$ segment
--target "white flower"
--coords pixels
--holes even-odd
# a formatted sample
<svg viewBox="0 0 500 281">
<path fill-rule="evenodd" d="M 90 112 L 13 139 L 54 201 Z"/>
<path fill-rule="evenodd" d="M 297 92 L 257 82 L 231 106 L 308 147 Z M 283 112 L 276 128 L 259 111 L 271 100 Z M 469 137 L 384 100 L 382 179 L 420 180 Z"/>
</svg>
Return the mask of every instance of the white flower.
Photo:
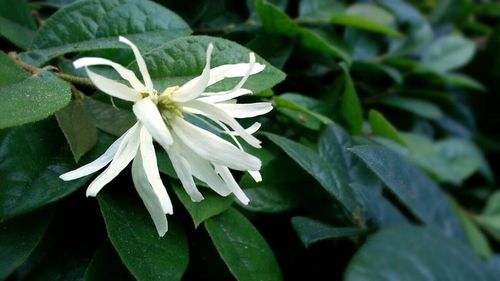
<svg viewBox="0 0 500 281">
<path fill-rule="evenodd" d="M 167 222 L 165 214 L 173 214 L 172 204 L 159 175 L 153 143 L 153 138 L 165 149 L 184 188 L 194 202 L 204 199 L 194 183 L 193 175 L 220 195 L 226 196 L 232 193 L 244 204 L 248 204 L 249 200 L 237 183 L 229 169 L 248 171 L 256 181 L 261 181 L 260 173 L 261 161 L 244 150 L 236 137 L 240 137 L 252 146 L 259 148 L 261 142 L 252 135 L 261 125 L 256 123 L 246 130 L 235 119 L 253 117 L 269 112 L 272 108 L 271 104 L 266 102 L 247 104 L 237 104 L 235 98 L 252 92 L 242 87 L 250 75 L 261 72 L 265 66 L 255 62 L 255 54 L 249 53 L 249 63 L 229 64 L 210 69 L 210 62 L 213 45 L 209 44 L 206 54 L 206 64 L 201 75 L 180 86 L 169 87 L 159 94 L 154 88 L 145 63 L 137 47 L 123 36 L 119 40 L 132 48 L 144 82 L 139 81 L 133 72 L 118 64 L 102 58 L 81 58 L 73 63 L 76 68 L 98 65 L 112 66 L 131 87 L 102 76 L 86 69 L 89 77 L 100 90 L 114 97 L 134 102 L 133 111 L 139 121 L 116 141 L 101 157 L 86 165 L 60 176 L 64 180 L 71 180 L 91 174 L 110 163 L 107 169 L 92 182 L 87 190 L 87 196 L 94 196 L 134 159 L 132 166 L 132 175 L 134 184 L 153 220 L 160 236 L 167 232 Z M 230 143 L 211 132 L 192 124 L 184 118 L 188 116 L 198 118 L 214 126 L 231 137 L 235 144 Z M 206 91 L 207 87 L 229 77 L 243 77 L 233 89 L 212 93 Z"/>
</svg>

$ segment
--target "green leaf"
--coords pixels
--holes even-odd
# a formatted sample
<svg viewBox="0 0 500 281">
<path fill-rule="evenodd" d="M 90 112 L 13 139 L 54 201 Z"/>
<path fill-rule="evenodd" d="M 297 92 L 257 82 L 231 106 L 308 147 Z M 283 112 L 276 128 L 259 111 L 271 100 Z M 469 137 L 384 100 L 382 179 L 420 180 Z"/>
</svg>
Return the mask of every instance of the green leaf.
<svg viewBox="0 0 500 281">
<path fill-rule="evenodd" d="M 346 209 L 352 213 L 355 209 L 359 207 L 355 199 L 354 191 L 345 183 L 345 179 L 341 173 L 333 166 L 337 163 L 332 163 L 323 159 L 313 150 L 301 144 L 280 136 L 268 133 L 264 134 L 273 142 L 277 145 L 290 157 L 296 162 L 308 173 L 318 181 L 324 189 L 340 202 Z"/>
<path fill-rule="evenodd" d="M 298 29 L 299 35 L 299 40 L 301 47 L 310 50 L 324 53 L 340 59 L 349 64 L 351 63 L 351 52 L 345 43 L 341 40 L 332 32 L 325 30 L 317 28 L 309 28 L 301 27 Z"/>
<path fill-rule="evenodd" d="M 400 144 L 405 145 L 404 139 L 400 136 L 396 128 L 379 112 L 375 110 L 369 110 L 369 121 L 374 135 L 381 136 L 392 140 Z"/>
<path fill-rule="evenodd" d="M 84 279 L 86 281 L 97 281 L 118 280 L 122 281 L 129 280 L 134 280 L 130 274 L 122 263 L 118 255 L 110 243 L 106 241 L 99 247 L 93 256 L 85 272 Z"/>
<path fill-rule="evenodd" d="M 183 274 L 187 268 L 189 251 L 186 238 L 179 223 L 170 217 L 169 229 L 165 236 L 160 238 L 146 209 L 136 194 L 107 190 L 98 194 L 98 200 L 104 219 L 109 237 L 120 258 L 137 280 L 181 280 Z"/>
<path fill-rule="evenodd" d="M 313 244 L 317 242 L 329 239 L 337 239 L 349 237 L 357 236 L 364 233 L 363 229 L 348 227 L 335 227 L 312 219 L 305 217 L 293 217 L 291 221 L 294 228 L 305 247 L 308 247 Z"/>
<path fill-rule="evenodd" d="M 148 69 L 158 91 L 161 92 L 167 87 L 181 85 L 191 79 L 200 75 L 205 65 L 207 45 L 211 42 L 214 46 L 211 63 L 212 68 L 224 64 L 245 63 L 249 61 L 249 56 L 250 50 L 238 44 L 228 40 L 220 38 L 205 36 L 191 36 L 173 40 L 166 43 L 160 48 L 144 53 L 144 58 Z M 245 84 L 245 88 L 249 89 L 256 93 L 266 90 L 281 82 L 285 78 L 285 74 L 257 56 L 256 61 L 265 65 L 265 69 L 258 74 L 251 75 Z M 225 79 L 210 87 L 208 91 L 217 91 L 228 90 L 235 86 L 240 79 Z"/>
<path fill-rule="evenodd" d="M 377 281 L 400 280 L 423 281 L 431 280 L 450 281 L 467 281 L 471 280 L 484 281 L 495 280 L 486 267 L 467 247 L 458 241 L 447 237 L 441 234 L 422 227 L 406 226 L 386 229 L 372 236 L 368 240 L 354 256 L 347 267 L 344 277 L 344 281 L 355 281 L 364 280 Z"/>
<path fill-rule="evenodd" d="M 430 119 L 438 119 L 442 117 L 443 113 L 441 109 L 433 103 L 424 100 L 405 97 L 397 96 L 390 96 L 392 97 L 387 97 L 381 100 L 382 104 L 391 106 L 392 107 L 407 111 L 419 116 Z"/>
<path fill-rule="evenodd" d="M 0 191 L 0 221 L 25 213 L 61 199 L 83 186 L 90 177 L 86 177 L 72 181 L 65 182 L 59 179 L 60 175 L 77 167 L 69 150 L 64 143 L 64 138 L 54 120 L 46 120 L 37 123 L 26 125 L 12 129 L 7 133 L 0 145 L 0 177 L 4 183 Z M 112 142 L 112 137 L 101 134 L 97 145 L 89 154 L 84 157 L 82 162 L 86 163 L 102 154 Z"/>
<path fill-rule="evenodd" d="M 34 36 L 35 35 L 36 25 L 25 0 L 0 0 L 0 34 L 20 48 L 26 49 L 30 46 Z"/>
<path fill-rule="evenodd" d="M 233 275 L 238 281 L 263 280 L 282 280 L 281 272 L 278 264 L 271 249 L 265 240 L 248 219 L 236 210 L 232 208 L 217 216 L 206 220 L 204 224 L 217 250 Z"/>
<path fill-rule="evenodd" d="M 377 23 L 381 25 L 388 26 L 394 23 L 395 19 L 393 15 L 386 10 L 376 5 L 371 4 L 367 3 L 357 3 L 350 6 L 347 10 L 347 14 L 356 16 L 364 18 Z"/>
<path fill-rule="evenodd" d="M 132 127 L 137 120 L 135 116 L 131 111 L 114 107 L 111 105 L 97 100 L 92 98 L 86 97 L 83 101 L 84 106 L 86 111 L 90 114 L 92 118 L 95 123 L 96 127 L 105 132 L 114 136 L 118 137 L 125 133 L 128 129 Z"/>
<path fill-rule="evenodd" d="M 313 130 L 319 130 L 323 124 L 330 124 L 334 122 L 331 119 L 317 112 L 322 110 L 324 106 L 322 102 L 306 96 L 294 93 L 286 93 L 279 96 L 275 96 L 273 99 L 274 108 L 293 120 L 296 123 Z"/>
<path fill-rule="evenodd" d="M 136 44 L 142 52 L 153 49 L 174 38 L 189 35 L 191 31 L 188 25 L 179 16 L 167 9 L 151 1 L 135 0 L 82 0 L 63 7 L 47 20 L 37 33 L 30 50 L 22 59 L 27 62 L 39 66 L 56 57 L 68 53 L 73 52 L 114 48 L 124 48 L 128 50 L 128 46 L 118 41 L 118 36 L 124 36 Z"/>
<path fill-rule="evenodd" d="M 343 64 L 342 67 L 343 73 L 342 78 L 344 82 L 344 87 L 343 96 L 340 105 L 340 113 L 344 120 L 349 126 L 349 131 L 353 134 L 357 134 L 361 132 L 363 125 L 363 114 L 361 104 L 353 83 L 347 68 Z"/>
<path fill-rule="evenodd" d="M 177 184 L 172 184 L 173 189 L 179 199 L 184 206 L 190 214 L 196 228 L 203 222 L 208 219 L 217 215 L 225 211 L 230 208 L 234 200 L 233 196 L 223 197 L 215 193 L 209 192 L 203 192 L 204 199 L 199 202 L 193 202 L 189 196 L 182 187 Z"/>
<path fill-rule="evenodd" d="M 392 28 L 386 26 L 370 20 L 360 16 L 347 14 L 340 14 L 342 15 L 337 15 L 331 18 L 330 22 L 335 25 L 339 25 L 357 28 L 369 31 L 383 34 L 396 37 L 400 37 L 403 35 Z"/>
<path fill-rule="evenodd" d="M 0 95 L 2 98 L 0 101 L 0 107 L 9 109 L 0 111 L 0 128 L 16 126 L 46 118 L 69 103 L 71 96 L 71 92 L 68 84 L 61 80 L 51 73 L 45 71 L 32 75 L 22 70 L 4 53 L 0 51 Z"/>
<path fill-rule="evenodd" d="M 289 58 L 293 50 L 293 45 L 290 39 L 283 37 L 276 36 L 264 34 L 256 37 L 246 44 L 246 47 L 254 51 L 265 59 L 271 64 L 277 68 L 282 69 Z"/>
<path fill-rule="evenodd" d="M 462 67 L 471 60 L 475 53 L 475 43 L 458 35 L 450 35 L 445 37 L 441 37 L 430 45 L 422 55 L 422 64 L 428 68 L 438 72 L 445 72 Z"/>
<path fill-rule="evenodd" d="M 301 0 L 299 6 L 299 17 L 301 18 L 314 20 L 321 19 L 328 19 L 337 14 L 344 12 L 345 8 L 343 4 L 338 1 L 324 0 Z"/>
<path fill-rule="evenodd" d="M 384 183 L 398 198 L 401 202 L 407 206 L 416 217 L 425 223 L 434 227 L 446 234 L 454 237 L 463 238 L 463 232 L 459 225 L 458 221 L 451 208 L 450 204 L 445 195 L 437 185 L 421 171 L 407 160 L 395 152 L 387 148 L 376 145 L 365 145 L 361 146 L 356 146 L 350 149 L 353 153 L 366 163 L 366 164 Z"/>
<path fill-rule="evenodd" d="M 0 280 L 3 280 L 7 277 L 26 260 L 41 240 L 50 222 L 51 217 L 51 213 L 46 211 L 33 213 L 0 223 L 0 248 L 2 249 L 0 252 Z"/>
<path fill-rule="evenodd" d="M 97 129 L 91 116 L 85 109 L 81 100 L 73 101 L 62 109 L 56 112 L 56 119 L 71 149 L 75 162 L 78 162 L 81 157 L 92 149 L 97 144 Z"/>
<path fill-rule="evenodd" d="M 296 37 L 298 34 L 298 26 L 288 15 L 272 4 L 264 0 L 255 0 L 255 7 L 263 26 L 265 31 L 274 34 L 278 34 L 292 37 Z"/>
</svg>

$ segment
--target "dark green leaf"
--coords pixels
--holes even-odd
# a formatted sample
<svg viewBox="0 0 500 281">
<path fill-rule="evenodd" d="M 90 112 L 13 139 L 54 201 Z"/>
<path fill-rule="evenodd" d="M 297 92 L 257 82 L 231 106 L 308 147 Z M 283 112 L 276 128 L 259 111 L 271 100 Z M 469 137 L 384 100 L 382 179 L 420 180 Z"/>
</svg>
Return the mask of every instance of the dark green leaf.
<svg viewBox="0 0 500 281">
<path fill-rule="evenodd" d="M 361 104 L 355 89 L 353 82 L 347 69 L 345 66 L 342 66 L 343 72 L 342 78 L 344 81 L 344 87 L 343 96 L 340 105 L 340 112 L 345 121 L 349 126 L 351 134 L 357 134 L 361 132 L 363 125 L 363 114 Z"/>
<path fill-rule="evenodd" d="M 120 280 L 120 281 L 133 280 L 132 276 L 130 274 L 122 263 L 118 255 L 110 243 L 106 240 L 97 250 L 91 260 L 86 270 L 84 277 L 84 281 L 97 281 Z"/>
<path fill-rule="evenodd" d="M 86 98 L 82 101 L 86 110 L 91 116 L 97 127 L 101 130 L 114 136 L 118 137 L 120 136 L 133 126 L 135 122 L 137 122 L 135 115 L 131 111 L 114 107 L 112 105 L 96 100 L 92 98 Z"/>
<path fill-rule="evenodd" d="M 204 221 L 225 211 L 230 208 L 234 200 L 232 196 L 224 197 L 214 193 L 208 191 L 203 193 L 204 199 L 199 202 L 193 202 L 189 196 L 182 187 L 176 184 L 172 184 L 173 189 L 180 200 L 191 216 L 196 228 Z"/>
<path fill-rule="evenodd" d="M 333 122 L 331 119 L 317 112 L 322 110 L 324 106 L 321 102 L 312 98 L 303 95 L 292 93 L 286 93 L 273 98 L 273 102 L 274 108 L 293 120 L 296 123 L 313 130 L 319 130 L 323 124 L 329 124 Z"/>
<path fill-rule="evenodd" d="M 35 248 L 42 238 L 49 224 L 51 215 L 48 211 L 28 214 L 14 219 L 11 219 L 0 224 L 0 248 L 2 249 L 0 252 L 0 280 L 4 280 L 7 277 L 18 267 L 24 262 Z"/>
<path fill-rule="evenodd" d="M 192 32 L 189 27 L 179 16 L 167 9 L 151 1 L 133 0 L 85 0 L 76 2 L 64 7 L 48 19 L 44 25 L 40 28 L 35 37 L 30 51 L 22 59 L 32 64 L 41 65 L 55 57 L 71 52 L 113 48 L 129 48 L 125 44 L 118 42 L 118 36 L 124 36 L 136 43 L 143 52 L 153 49 L 174 38 L 188 35 Z"/>
<path fill-rule="evenodd" d="M 94 147 L 97 142 L 97 129 L 91 116 L 84 108 L 81 100 L 72 101 L 72 102 L 62 109 L 56 112 L 56 119 L 71 149 L 71 151 L 76 162 L 78 162 L 80 158 Z"/>
<path fill-rule="evenodd" d="M 34 36 L 35 35 L 36 25 L 25 0 L 0 0 L 0 34 L 20 48 L 26 49 L 30 46 Z"/>
<path fill-rule="evenodd" d="M 119 192 L 111 192 L 107 190 L 105 192 L 101 192 L 98 197 L 99 203 L 106 225 L 108 235 L 113 245 L 124 264 L 138 280 L 180 280 L 188 265 L 188 247 L 186 237 L 181 228 L 178 222 L 169 217 L 169 229 L 165 236 L 160 238 L 146 209 L 135 194 Z"/>
<path fill-rule="evenodd" d="M 292 52 L 293 48 L 293 44 L 288 38 L 269 35 L 262 35 L 253 39 L 253 40 L 246 44 L 246 47 L 254 51 L 265 59 L 271 64 L 277 68 L 282 69 L 289 58 Z"/>
<path fill-rule="evenodd" d="M 486 266 L 467 247 L 460 242 L 428 229 L 422 227 L 406 226 L 384 230 L 372 236 L 354 256 L 347 267 L 344 280 L 349 281 L 369 280 L 374 281 L 394 281 L 398 280 L 425 281 L 431 280 L 448 281 L 467 281 L 471 280 L 486 281 L 496 280 Z"/>
<path fill-rule="evenodd" d="M 278 264 L 270 247 L 258 231 L 247 218 L 234 209 L 230 209 L 215 217 L 206 220 L 204 224 L 217 250 L 232 273 L 238 281 L 263 280 L 282 280 L 281 272 Z"/>
<path fill-rule="evenodd" d="M 40 120 L 46 118 L 53 113 L 68 104 L 71 98 L 71 92 L 68 84 L 61 80 L 51 73 L 44 71 L 32 75 L 22 70 L 4 53 L 0 51 L 0 95 L 2 98 L 0 101 L 0 107 L 9 109 L 0 111 L 0 128 L 10 127 Z"/>
<path fill-rule="evenodd" d="M 403 36 L 397 31 L 392 28 L 386 26 L 357 15 L 341 14 L 342 15 L 337 15 L 331 18 L 330 22 L 336 25 L 348 26 L 365 30 L 373 32 L 381 33 L 387 35 L 397 37 Z"/>
<path fill-rule="evenodd" d="M 337 227 L 326 224 L 306 217 L 292 217 L 292 224 L 294 228 L 305 247 L 309 247 L 311 244 L 328 239 L 337 239 L 355 236 L 365 233 L 363 229 L 348 227 Z"/>
<path fill-rule="evenodd" d="M 52 119 L 11 129 L 4 138 L 0 146 L 0 176 L 3 180 L 3 185 L 0 191 L 0 221 L 12 217 L 22 214 L 63 198 L 85 184 L 90 177 L 86 177 L 72 181 L 66 182 L 59 179 L 60 175 L 77 167 L 72 156 L 64 143 L 64 139 L 57 125 Z M 102 134 L 97 145 L 88 155 L 83 158 L 85 163 L 100 156 L 111 143 L 113 138 Z"/>
<path fill-rule="evenodd" d="M 401 201 L 411 210 L 414 215 L 425 223 L 439 229 L 445 234 L 462 239 L 464 236 L 458 221 L 451 208 L 450 204 L 445 195 L 435 183 L 422 172 L 407 160 L 390 149 L 376 145 L 365 145 L 352 147 L 351 151 L 364 161 L 368 166 Z"/>
<path fill-rule="evenodd" d="M 396 128 L 379 112 L 375 110 L 369 110 L 369 121 L 374 135 L 381 136 L 392 140 L 400 144 L 405 145 L 403 138 L 399 134 Z"/>
</svg>

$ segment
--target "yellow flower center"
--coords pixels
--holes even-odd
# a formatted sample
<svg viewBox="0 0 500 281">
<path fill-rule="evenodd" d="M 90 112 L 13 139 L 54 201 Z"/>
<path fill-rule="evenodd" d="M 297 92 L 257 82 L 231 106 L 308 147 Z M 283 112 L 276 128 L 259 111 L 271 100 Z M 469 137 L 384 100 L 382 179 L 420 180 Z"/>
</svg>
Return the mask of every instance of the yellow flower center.
<svg viewBox="0 0 500 281">
<path fill-rule="evenodd" d="M 180 117 L 183 118 L 182 111 L 182 107 L 175 102 L 171 98 L 172 94 L 176 92 L 180 88 L 178 85 L 173 87 L 169 87 L 164 90 L 159 96 L 157 105 L 160 112 L 167 125 L 169 125 L 172 120 L 176 117 Z"/>
</svg>

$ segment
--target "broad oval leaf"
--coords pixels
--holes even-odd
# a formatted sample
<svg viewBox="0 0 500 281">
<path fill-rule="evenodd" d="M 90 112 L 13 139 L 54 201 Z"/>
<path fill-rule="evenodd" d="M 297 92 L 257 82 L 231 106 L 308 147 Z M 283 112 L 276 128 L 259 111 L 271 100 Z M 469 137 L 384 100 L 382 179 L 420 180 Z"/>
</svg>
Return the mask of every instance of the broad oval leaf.
<svg viewBox="0 0 500 281">
<path fill-rule="evenodd" d="M 0 51 L 0 108 L 9 109 L 0 111 L 0 128 L 16 126 L 46 118 L 69 103 L 71 98 L 71 93 L 69 84 L 61 80 L 51 73 L 43 71 L 33 75 L 20 69 L 6 54 Z"/>
<path fill-rule="evenodd" d="M 22 59 L 34 65 L 41 65 L 53 58 L 66 53 L 111 48 L 129 48 L 125 44 L 118 42 L 118 36 L 124 36 L 137 44 L 142 51 L 150 50 L 174 38 L 189 35 L 191 31 L 188 25 L 175 13 L 151 1 L 137 0 L 81 0 L 64 7 L 59 10 L 40 28 L 35 37 L 30 51 Z"/>
<path fill-rule="evenodd" d="M 373 235 L 354 256 L 350 262 L 345 273 L 344 281 L 358 281 L 362 280 L 379 281 L 398 281 L 402 280 L 413 281 L 426 281 L 430 280 L 449 281 L 467 281 L 471 280 L 484 281 L 491 281 L 496 280 L 487 267 L 472 253 L 468 247 L 458 241 L 426 228 L 411 226 L 390 228 Z"/>
<path fill-rule="evenodd" d="M 278 264 L 271 249 L 265 240 L 248 219 L 236 210 L 232 208 L 219 215 L 205 221 L 205 226 L 217 250 L 232 273 L 238 281 L 269 280 L 282 280 L 281 272 Z"/>
<path fill-rule="evenodd" d="M 422 56 L 422 62 L 424 66 L 438 72 L 444 72 L 458 68 L 469 62 L 475 54 L 475 43 L 458 35 L 450 35 L 439 39 L 432 43 Z"/>
<path fill-rule="evenodd" d="M 138 280 L 181 280 L 183 274 L 187 268 L 189 251 L 186 237 L 179 223 L 169 217 L 169 229 L 165 236 L 160 238 L 146 209 L 136 194 L 121 191 L 117 192 L 107 190 L 98 194 L 99 205 L 104 218 L 108 235 L 113 245 L 124 264 Z"/>
</svg>

